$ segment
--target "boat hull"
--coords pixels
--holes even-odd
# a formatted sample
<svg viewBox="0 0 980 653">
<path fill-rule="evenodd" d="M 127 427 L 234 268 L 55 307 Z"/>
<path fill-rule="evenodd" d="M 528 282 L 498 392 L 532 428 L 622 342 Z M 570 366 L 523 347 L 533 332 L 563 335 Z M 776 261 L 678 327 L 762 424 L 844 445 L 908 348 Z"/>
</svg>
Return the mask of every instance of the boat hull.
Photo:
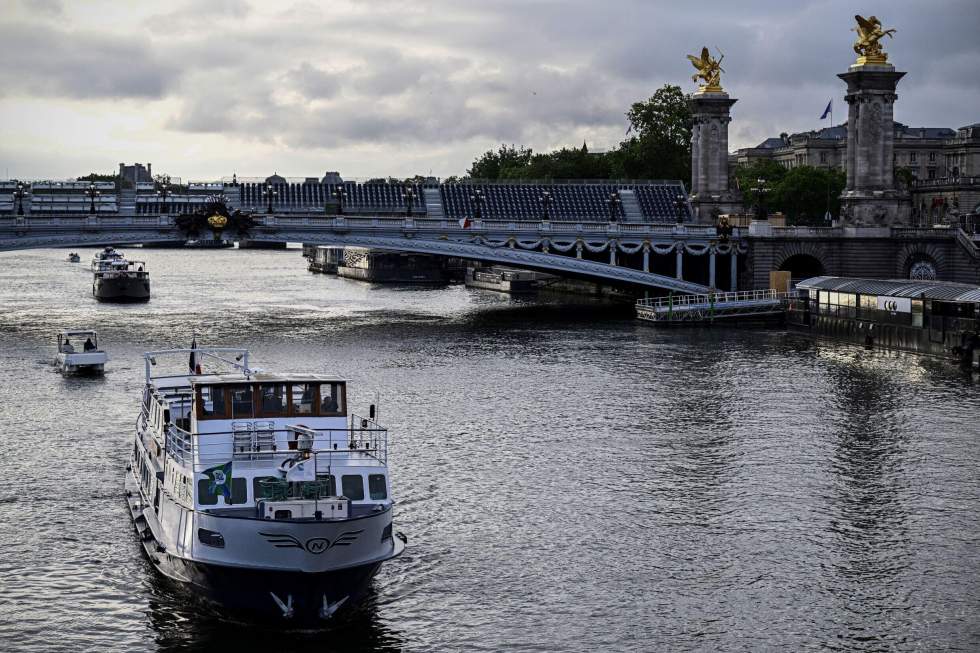
<svg viewBox="0 0 980 653">
<path fill-rule="evenodd" d="M 103 302 L 128 303 L 137 302 L 147 302 L 150 298 L 150 284 L 148 278 L 121 277 L 117 278 L 97 278 L 93 283 L 93 294 L 98 301 Z"/>
</svg>

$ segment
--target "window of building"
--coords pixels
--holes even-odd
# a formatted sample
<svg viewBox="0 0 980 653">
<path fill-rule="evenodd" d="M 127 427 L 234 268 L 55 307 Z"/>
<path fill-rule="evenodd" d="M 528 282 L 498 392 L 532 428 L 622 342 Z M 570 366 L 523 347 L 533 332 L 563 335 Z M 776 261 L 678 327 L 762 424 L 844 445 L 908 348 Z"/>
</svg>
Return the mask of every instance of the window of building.
<svg viewBox="0 0 980 653">
<path fill-rule="evenodd" d="M 305 383 L 307 384 L 293 384 L 290 389 L 291 405 L 290 415 L 312 415 L 314 406 L 314 392 L 315 388 L 314 384 Z"/>
<path fill-rule="evenodd" d="M 910 162 L 913 163 L 917 163 L 917 153 L 915 152 L 911 152 L 909 156 L 910 156 Z"/>
<path fill-rule="evenodd" d="M 869 295 L 860 295 L 860 305 L 862 309 L 877 309 L 877 296 Z"/>
<path fill-rule="evenodd" d="M 232 418 L 251 418 L 253 415 L 253 395 L 251 385 L 240 385 L 238 386 L 233 386 L 229 388 L 231 397 L 232 409 Z"/>
<path fill-rule="evenodd" d="M 342 475 L 342 494 L 351 501 L 364 500 L 364 490 L 363 477 L 360 475 Z"/>
<path fill-rule="evenodd" d="M 216 488 L 218 492 L 214 493 L 210 492 L 211 483 L 210 479 L 199 479 L 198 484 L 198 503 L 202 505 L 216 505 L 218 501 L 218 496 L 222 495 L 220 488 Z M 247 502 L 247 484 L 245 478 L 232 478 L 231 497 L 231 501 L 225 503 L 232 504 L 243 504 Z"/>
<path fill-rule="evenodd" d="M 387 492 L 385 475 L 381 474 L 370 474 L 368 477 L 369 495 L 372 500 L 383 500 L 387 498 Z"/>
<path fill-rule="evenodd" d="M 820 155 L 820 163 L 825 164 L 827 163 L 827 152 L 821 152 Z"/>
<path fill-rule="evenodd" d="M 226 418 L 227 409 L 226 406 L 226 394 L 224 386 L 201 386 L 198 391 L 198 418 L 203 419 L 222 419 Z"/>
<path fill-rule="evenodd" d="M 930 152 L 929 155 L 929 161 L 931 162 L 935 162 L 936 158 L 936 153 L 934 152 Z"/>
<path fill-rule="evenodd" d="M 287 414 L 287 393 L 285 384 L 261 384 L 259 393 L 260 407 L 260 414 L 263 416 L 283 416 Z"/>
<path fill-rule="evenodd" d="M 929 168 L 928 171 L 928 179 L 935 179 L 936 175 L 936 171 L 935 168 Z"/>
</svg>

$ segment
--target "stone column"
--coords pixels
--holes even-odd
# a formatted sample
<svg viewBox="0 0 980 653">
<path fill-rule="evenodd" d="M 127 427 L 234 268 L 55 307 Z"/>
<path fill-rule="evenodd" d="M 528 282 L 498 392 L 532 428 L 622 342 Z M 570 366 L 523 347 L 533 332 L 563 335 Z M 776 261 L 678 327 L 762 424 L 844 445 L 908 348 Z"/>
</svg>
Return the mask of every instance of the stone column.
<svg viewBox="0 0 980 653">
<path fill-rule="evenodd" d="M 676 278 L 682 281 L 683 277 L 683 253 L 684 249 L 683 244 L 678 244 L 676 251 Z"/>
<path fill-rule="evenodd" d="M 894 181 L 894 137 L 893 106 L 897 96 L 895 92 L 897 83 L 906 73 L 896 71 L 893 65 L 886 63 L 864 63 L 853 64 L 847 72 L 837 76 L 848 84 L 845 99 L 848 104 L 847 149 L 847 184 L 842 197 L 842 219 L 845 227 L 878 229 L 911 224 L 911 204 L 906 192 L 896 188 Z"/>
<path fill-rule="evenodd" d="M 609 259 L 609 263 L 614 266 L 617 265 L 616 256 L 616 250 L 617 246 L 616 241 L 610 241 L 609 246 L 609 253 L 610 251 Z"/>
<path fill-rule="evenodd" d="M 710 288 L 715 288 L 716 284 L 716 251 L 712 248 L 709 254 L 709 284 L 708 284 Z"/>
<path fill-rule="evenodd" d="M 729 190 L 728 176 L 728 126 L 731 120 L 730 109 L 737 100 L 731 99 L 726 92 L 718 90 L 707 91 L 703 88 L 691 95 L 690 106 L 693 117 L 692 140 L 691 201 L 697 223 L 713 223 L 715 209 L 720 213 L 730 213 L 736 211 L 740 203 L 739 198 Z"/>
<path fill-rule="evenodd" d="M 581 242 L 577 242 L 579 243 L 576 243 L 576 258 L 581 259 L 582 257 L 583 246 Z"/>
<path fill-rule="evenodd" d="M 648 244 L 643 244 L 643 271 L 648 272 L 650 271 L 649 267 L 650 247 Z"/>
</svg>

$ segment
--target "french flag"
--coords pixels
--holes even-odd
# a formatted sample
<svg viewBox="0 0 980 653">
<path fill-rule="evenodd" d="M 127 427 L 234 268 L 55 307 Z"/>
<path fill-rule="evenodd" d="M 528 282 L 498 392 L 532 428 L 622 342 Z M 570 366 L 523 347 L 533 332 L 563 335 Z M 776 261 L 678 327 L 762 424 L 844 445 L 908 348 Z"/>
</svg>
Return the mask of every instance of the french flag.
<svg viewBox="0 0 980 653">
<path fill-rule="evenodd" d="M 470 227 L 472 223 L 468 217 L 465 217 L 460 219 L 459 218 L 458 223 L 459 223 L 461 228 L 466 229 Z"/>
<path fill-rule="evenodd" d="M 822 114 L 820 118 L 821 120 L 825 119 L 831 114 L 832 110 L 832 100 L 830 100 L 825 110 Z"/>
</svg>

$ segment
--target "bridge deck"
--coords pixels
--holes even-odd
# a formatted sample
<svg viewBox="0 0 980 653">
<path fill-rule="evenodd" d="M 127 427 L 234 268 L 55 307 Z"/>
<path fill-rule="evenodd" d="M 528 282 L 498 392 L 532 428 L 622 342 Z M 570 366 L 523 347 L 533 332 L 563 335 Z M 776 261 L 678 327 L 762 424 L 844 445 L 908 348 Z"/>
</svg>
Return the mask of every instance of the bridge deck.
<svg viewBox="0 0 980 653">
<path fill-rule="evenodd" d="M 780 293 L 770 289 L 751 291 L 698 294 L 639 300 L 636 305 L 637 318 L 645 321 L 665 323 L 701 322 L 740 317 L 776 315 L 783 313 L 788 302 L 798 296 L 796 292 Z"/>
</svg>

